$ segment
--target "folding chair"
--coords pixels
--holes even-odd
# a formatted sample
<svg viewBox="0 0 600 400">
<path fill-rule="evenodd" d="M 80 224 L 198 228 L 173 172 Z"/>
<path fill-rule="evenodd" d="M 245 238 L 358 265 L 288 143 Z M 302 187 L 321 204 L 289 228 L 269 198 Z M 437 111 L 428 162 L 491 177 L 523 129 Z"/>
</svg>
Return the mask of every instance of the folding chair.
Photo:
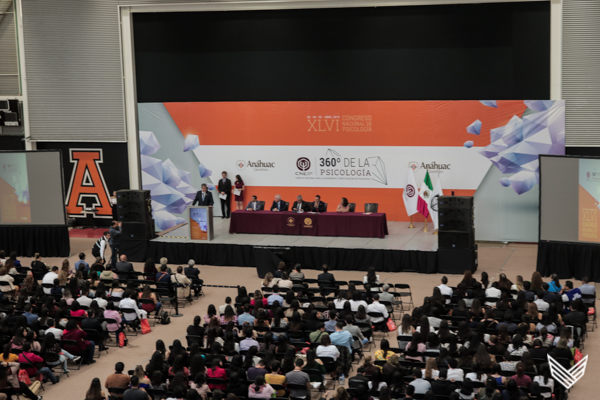
<svg viewBox="0 0 600 400">
<path fill-rule="evenodd" d="M 120 312 L 122 313 L 122 322 L 133 331 L 135 336 L 137 336 L 138 335 L 137 328 L 141 323 L 135 309 L 127 308 L 120 308 Z M 135 319 L 131 320 L 127 320 L 127 319 L 124 314 L 132 314 L 136 315 Z"/>
<path fill-rule="evenodd" d="M 72 368 L 78 370 L 79 370 L 84 360 L 83 354 L 82 354 L 81 350 L 77 351 L 69 351 L 75 348 L 79 349 L 79 346 L 76 340 L 61 339 L 60 342 L 61 348 L 65 349 L 65 346 L 69 346 L 68 351 L 75 356 L 80 356 L 80 359 L 78 363 L 74 363 L 74 365 L 78 368 Z"/>
<path fill-rule="evenodd" d="M 96 358 L 100 358 L 101 352 L 101 351 L 106 351 L 107 355 L 108 353 L 108 347 L 104 345 L 104 349 L 102 350 L 101 349 L 103 345 L 103 340 L 100 336 L 100 334 L 96 331 L 95 330 L 83 329 L 83 330 L 87 335 L 86 339 L 94 342 L 98 347 L 98 357 Z"/>
<path fill-rule="evenodd" d="M 400 289 L 404 291 L 402 291 L 396 292 L 402 297 L 409 297 L 410 299 L 410 304 L 409 302 L 411 308 L 414 308 L 414 304 L 412 294 L 412 292 L 409 284 L 395 284 L 394 286 L 396 289 Z"/>
<path fill-rule="evenodd" d="M 375 331 L 380 331 L 385 335 L 383 336 L 387 336 L 389 335 L 386 323 L 386 319 L 384 317 L 383 313 L 377 312 L 367 312 L 367 315 L 372 318 L 383 318 L 383 321 L 377 323 L 373 323 L 374 328 L 375 326 Z"/>
</svg>

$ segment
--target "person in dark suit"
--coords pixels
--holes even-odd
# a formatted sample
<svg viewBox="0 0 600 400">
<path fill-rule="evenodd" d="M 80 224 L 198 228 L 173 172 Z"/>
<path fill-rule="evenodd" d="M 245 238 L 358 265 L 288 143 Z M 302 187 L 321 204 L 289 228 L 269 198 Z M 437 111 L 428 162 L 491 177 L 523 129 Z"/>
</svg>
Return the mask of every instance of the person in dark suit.
<svg viewBox="0 0 600 400">
<path fill-rule="evenodd" d="M 199 206 L 207 206 L 212 207 L 214 204 L 213 197 L 212 199 L 212 194 L 209 192 L 206 184 L 202 184 L 201 187 L 201 191 L 198 191 L 196 195 L 192 204 L 192 206 L 195 206 L 197 202 Z"/>
<path fill-rule="evenodd" d="M 257 196 L 252 196 L 252 200 L 249 202 L 247 207 L 246 208 L 247 211 L 256 211 L 260 210 L 260 204 L 257 199 Z"/>
<path fill-rule="evenodd" d="M 323 273 L 319 274 L 317 280 L 320 281 L 328 281 L 332 283 L 332 284 L 336 282 L 335 281 L 334 275 L 328 272 L 328 268 L 327 264 L 323 264 L 322 269 Z"/>
<path fill-rule="evenodd" d="M 297 199 L 298 200 L 293 203 L 292 211 L 296 212 L 309 211 L 310 209 L 310 205 L 308 202 L 304 202 L 301 195 L 299 195 L 298 197 L 297 195 Z"/>
<path fill-rule="evenodd" d="M 115 220 L 113 220 L 109 229 L 110 236 L 109 243 L 111 250 L 111 256 L 110 261 L 112 265 L 116 265 L 117 261 L 117 257 L 119 246 L 119 238 L 122 233 L 122 222 L 118 222 Z"/>
<path fill-rule="evenodd" d="M 271 211 L 288 211 L 288 209 L 286 203 L 282 200 L 280 195 L 276 195 L 271 207 Z"/>
<path fill-rule="evenodd" d="M 134 269 L 133 264 L 127 261 L 127 256 L 123 254 L 121 255 L 120 256 L 120 261 L 119 261 L 115 264 L 114 271 L 117 275 L 123 275 L 125 278 L 130 272 L 134 272 Z"/>
<path fill-rule="evenodd" d="M 222 178 L 219 182 L 217 188 L 220 194 L 227 197 L 224 199 L 220 198 L 221 207 L 222 213 L 222 218 L 230 218 L 230 196 L 232 188 L 231 181 L 227 177 L 227 172 L 223 170 L 222 174 Z"/>
<path fill-rule="evenodd" d="M 311 205 L 311 211 L 314 212 L 324 212 L 325 210 L 325 204 L 321 202 L 321 199 L 319 195 L 317 195 L 315 196 L 315 200 Z"/>
</svg>

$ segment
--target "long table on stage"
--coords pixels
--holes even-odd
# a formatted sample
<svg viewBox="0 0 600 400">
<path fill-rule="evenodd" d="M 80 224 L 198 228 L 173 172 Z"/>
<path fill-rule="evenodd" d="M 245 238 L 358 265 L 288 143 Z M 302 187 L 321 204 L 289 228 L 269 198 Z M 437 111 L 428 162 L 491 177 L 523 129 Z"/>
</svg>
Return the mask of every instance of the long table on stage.
<svg viewBox="0 0 600 400">
<path fill-rule="evenodd" d="M 335 212 L 313 213 L 280 212 L 266 211 L 243 211 L 239 210 L 232 213 L 229 233 L 281 234 L 292 235 L 333 236 L 384 238 L 388 231 L 386 213 L 373 213 L 369 214 L 357 213 L 339 213 Z"/>
</svg>

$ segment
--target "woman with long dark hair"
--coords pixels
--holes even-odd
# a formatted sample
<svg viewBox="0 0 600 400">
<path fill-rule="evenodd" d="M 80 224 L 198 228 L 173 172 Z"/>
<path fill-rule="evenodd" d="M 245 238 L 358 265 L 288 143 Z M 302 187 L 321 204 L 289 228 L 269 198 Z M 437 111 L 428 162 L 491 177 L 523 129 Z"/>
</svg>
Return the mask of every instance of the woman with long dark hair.
<svg viewBox="0 0 600 400">
<path fill-rule="evenodd" d="M 100 378 L 94 378 L 91 383 L 89 388 L 85 396 L 85 400 L 105 400 L 106 396 L 101 389 L 101 383 L 99 379 Z"/>
<path fill-rule="evenodd" d="M 250 385 L 248 391 L 248 398 L 269 399 L 275 392 L 272 386 L 265 382 L 264 375 L 258 375 L 255 379 L 254 384 Z"/>
<path fill-rule="evenodd" d="M 395 353 L 389 350 L 390 349 L 390 345 L 388 340 L 386 339 L 382 339 L 380 343 L 380 349 L 378 350 L 374 353 L 375 360 L 379 360 L 380 361 L 384 360 L 388 360 L 389 358 L 395 354 Z"/>
<path fill-rule="evenodd" d="M 239 174 L 235 176 L 235 183 L 234 181 L 235 190 L 239 190 L 239 195 L 234 193 L 234 199 L 236 203 L 236 209 L 239 210 L 244 210 L 244 193 L 245 187 L 244 182 Z"/>
<path fill-rule="evenodd" d="M 349 212 L 349 203 L 347 198 L 343 197 L 337 207 L 336 212 Z"/>
<path fill-rule="evenodd" d="M 62 350 L 53 333 L 48 332 L 45 336 L 41 348 L 41 353 L 43 357 L 46 364 L 50 366 L 54 366 L 62 364 L 64 373 L 68 375 L 69 371 L 67 365 L 67 358 L 63 354 Z"/>
<path fill-rule="evenodd" d="M 518 400 L 522 397 L 525 396 L 524 392 L 520 389 L 519 388 L 517 383 L 514 379 L 510 379 L 506 384 L 506 389 L 502 391 L 502 396 L 503 396 L 505 400 Z"/>
</svg>

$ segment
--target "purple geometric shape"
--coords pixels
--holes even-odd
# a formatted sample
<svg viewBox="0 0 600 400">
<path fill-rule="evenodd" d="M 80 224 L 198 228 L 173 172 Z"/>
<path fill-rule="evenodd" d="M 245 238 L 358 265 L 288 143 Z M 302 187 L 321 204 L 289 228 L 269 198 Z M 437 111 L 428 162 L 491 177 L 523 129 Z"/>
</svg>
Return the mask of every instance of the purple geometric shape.
<svg viewBox="0 0 600 400">
<path fill-rule="evenodd" d="M 527 171 L 522 171 L 515 174 L 511 177 L 511 188 L 519 195 L 528 191 L 536 184 L 539 183 L 535 173 Z"/>
<path fill-rule="evenodd" d="M 158 228 L 162 231 L 173 227 L 185 221 L 183 218 L 177 217 L 164 210 L 160 211 L 153 212 L 153 217 Z"/>
<path fill-rule="evenodd" d="M 162 161 L 156 158 L 148 156 L 142 154 L 140 159 L 141 165 L 141 170 L 146 173 L 160 181 L 162 181 L 163 174 L 162 165 Z M 144 182 L 144 180 L 141 181 Z"/>
<path fill-rule="evenodd" d="M 481 100 L 483 101 L 479 101 L 484 105 L 490 107 L 497 108 L 497 101 L 493 100 Z"/>
<path fill-rule="evenodd" d="M 212 175 L 212 171 L 203 166 L 203 164 L 199 164 L 198 169 L 199 169 L 200 177 L 202 178 L 209 177 Z"/>
<path fill-rule="evenodd" d="M 182 151 L 187 152 L 195 149 L 200 146 L 199 145 L 199 140 L 197 135 L 188 135 L 185 140 L 184 145 L 184 150 Z"/>
<path fill-rule="evenodd" d="M 189 185 L 185 182 L 182 181 L 177 187 L 176 189 L 181 193 L 188 199 L 189 199 L 190 204 L 193 199 L 194 199 L 197 192 L 197 189 Z"/>
<path fill-rule="evenodd" d="M 545 111 L 551 108 L 554 102 L 553 100 L 525 100 L 524 103 L 531 110 L 540 112 Z"/>
<path fill-rule="evenodd" d="M 472 141 L 466 141 L 463 146 L 467 148 L 471 148 L 473 146 L 474 142 Z"/>
<path fill-rule="evenodd" d="M 156 153 L 161 147 L 153 132 L 149 131 L 139 131 L 140 153 L 144 155 L 150 155 Z"/>
<path fill-rule="evenodd" d="M 216 186 L 213 184 L 209 183 L 208 185 L 207 183 L 207 189 L 213 191 L 211 190 L 216 190 Z"/>
<path fill-rule="evenodd" d="M 479 135 L 481 130 L 482 122 L 478 119 L 475 121 L 467 127 L 467 132 L 471 134 Z"/>
<path fill-rule="evenodd" d="M 511 181 L 510 180 L 509 178 L 505 177 L 504 177 L 499 180 L 499 181 L 502 186 L 506 187 L 510 186 Z"/>
<path fill-rule="evenodd" d="M 163 182 L 168 185 L 174 188 L 180 184 L 181 180 L 179 174 L 179 170 L 169 158 L 162 163 L 163 175 Z"/>
</svg>

